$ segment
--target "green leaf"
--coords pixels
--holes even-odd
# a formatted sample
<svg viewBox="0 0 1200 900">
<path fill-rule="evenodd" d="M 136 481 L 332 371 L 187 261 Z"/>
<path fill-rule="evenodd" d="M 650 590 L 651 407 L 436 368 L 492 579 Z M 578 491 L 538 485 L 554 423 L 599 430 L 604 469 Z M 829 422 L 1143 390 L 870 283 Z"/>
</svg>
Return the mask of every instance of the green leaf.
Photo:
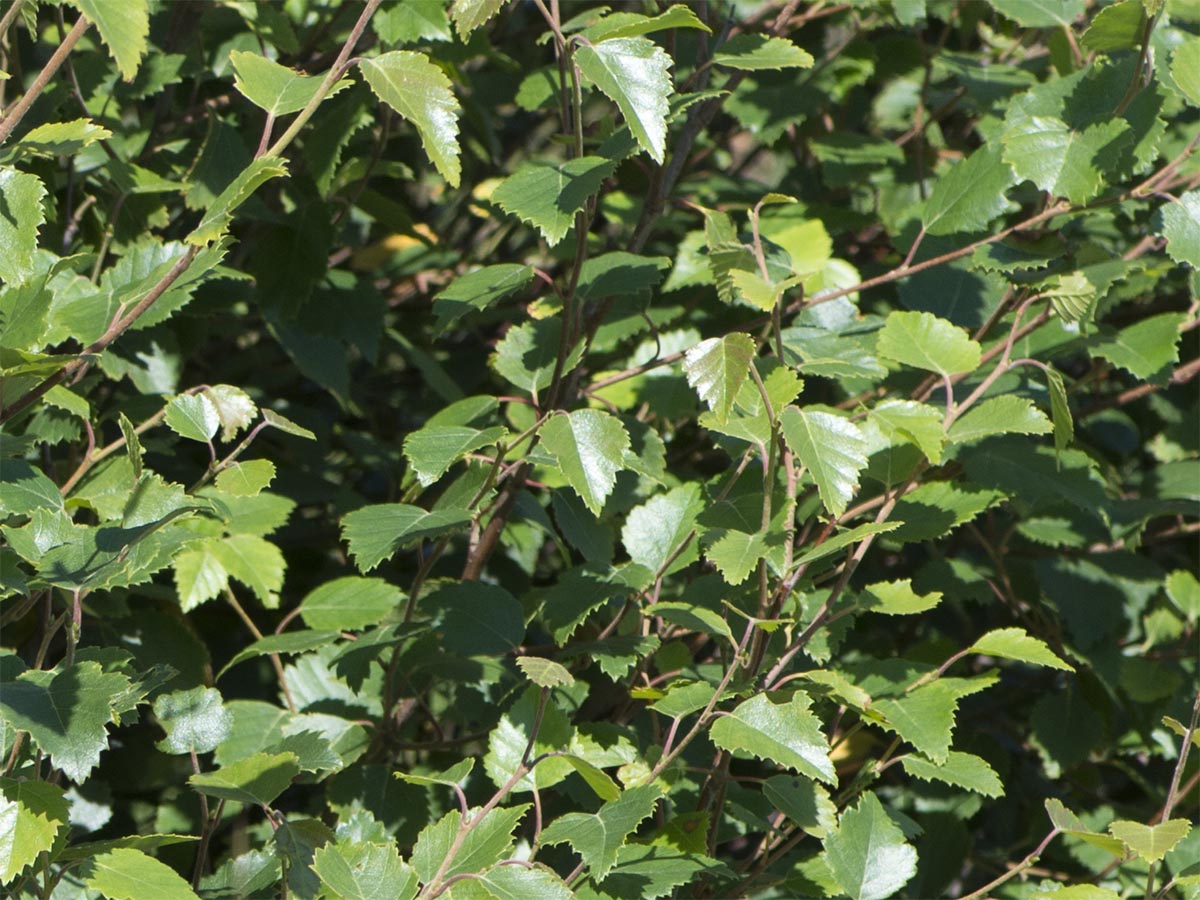
<svg viewBox="0 0 1200 900">
<path fill-rule="evenodd" d="M 1175 85 L 1193 106 L 1200 107 L 1200 37 L 1191 37 L 1177 45 L 1171 55 L 1170 73 Z"/>
<path fill-rule="evenodd" d="M 590 875 L 598 881 L 604 879 L 616 863 L 618 852 L 626 840 L 646 818 L 652 815 L 661 794 L 658 788 L 652 785 L 628 788 L 618 799 L 605 803 L 596 814 L 569 813 L 556 819 L 542 832 L 542 843 L 548 845 L 567 843 L 580 855 Z"/>
<path fill-rule="evenodd" d="M 227 764 L 212 772 L 192 775 L 187 782 L 198 792 L 213 797 L 257 805 L 267 806 L 289 787 L 300 771 L 297 754 L 287 752 L 278 754 L 260 753 Z"/>
<path fill-rule="evenodd" d="M 1167 240 L 1167 252 L 1176 262 L 1189 264 L 1193 269 L 1200 269 L 1200 190 L 1193 190 L 1179 196 L 1176 200 L 1165 203 L 1160 210 L 1162 226 L 1159 233 Z"/>
<path fill-rule="evenodd" d="M 541 700 L 544 691 L 531 685 L 526 687 L 517 701 L 499 720 L 488 736 L 487 751 L 482 760 L 488 776 L 497 787 L 507 784 L 516 773 L 532 743 L 531 755 L 554 751 L 560 752 L 573 741 L 573 729 L 565 714 L 550 700 L 543 706 Z M 552 757 L 543 760 L 522 776 L 513 787 L 513 791 L 524 792 L 547 788 L 560 782 L 576 770 L 576 765 L 562 758 Z M 539 720 L 539 707 L 542 712 Z"/>
<path fill-rule="evenodd" d="M 1080 839 L 1092 845 L 1105 850 L 1115 856 L 1123 856 L 1126 852 L 1125 845 L 1120 841 L 1101 833 L 1090 830 L 1077 816 L 1060 801 L 1054 798 L 1044 800 L 1044 807 L 1054 826 L 1066 834 Z"/>
<path fill-rule="evenodd" d="M 844 891 L 854 900 L 882 900 L 895 894 L 916 875 L 917 851 L 905 841 L 902 831 L 889 816 L 873 792 L 866 792 L 854 807 L 842 813 L 837 830 L 825 838 L 825 858 L 833 874 Z"/>
<path fill-rule="evenodd" d="M 426 598 L 424 604 L 427 608 L 440 610 L 441 619 L 440 628 L 443 635 L 443 645 L 448 651 L 466 656 L 497 656 L 509 653 L 523 640 L 525 629 L 523 612 L 519 601 L 506 590 L 496 585 L 467 581 L 441 587 Z"/>
<path fill-rule="evenodd" d="M 728 584 L 736 586 L 744 581 L 766 553 L 766 535 L 762 533 L 749 534 L 745 532 L 728 530 L 706 550 L 705 556 L 720 572 Z"/>
<path fill-rule="evenodd" d="M 892 311 L 878 337 L 877 350 L 880 355 L 906 365 L 946 376 L 974 371 L 980 364 L 982 354 L 980 345 L 968 337 L 964 330 L 927 312 Z"/>
<path fill-rule="evenodd" d="M 59 831 L 68 827 L 69 809 L 61 788 L 43 781 L 31 780 L 23 782 L 0 777 L 0 884 L 8 884 L 27 866 L 35 862 L 41 853 L 52 849 Z"/>
<path fill-rule="evenodd" d="M 1000 149 L 992 144 L 975 151 L 966 159 L 952 167 L 937 179 L 922 211 L 922 219 L 926 232 L 931 235 L 981 231 L 1008 208 L 1008 201 L 1005 194 L 1018 180 L 1011 166 L 1001 156 Z"/>
<path fill-rule="evenodd" d="M 597 193 L 602 183 L 614 171 L 615 163 L 611 160 L 595 156 L 584 156 L 560 163 L 539 160 L 526 162 L 513 174 L 498 184 L 489 198 L 504 210 L 537 228 L 550 246 L 554 246 L 564 238 L 573 225 L 576 213 L 583 209 L 589 197 Z"/>
<path fill-rule="evenodd" d="M 890 442 L 896 443 L 901 440 L 914 443 L 934 465 L 940 463 L 945 439 L 942 414 L 932 406 L 910 400 L 886 400 L 871 410 L 870 416 Z"/>
<path fill-rule="evenodd" d="M 316 436 L 313 432 L 300 426 L 284 416 L 270 409 L 262 409 L 263 420 L 273 427 L 292 435 L 301 437 L 311 440 L 315 440 Z"/>
<path fill-rule="evenodd" d="M 730 713 L 717 719 L 711 726 L 710 737 L 714 744 L 739 756 L 749 756 L 774 762 L 814 779 L 833 785 L 838 780 L 829 756 L 829 744 L 820 729 L 820 722 L 810 710 L 811 700 L 805 693 L 795 693 L 789 702 L 776 702 L 765 694 L 760 694 L 742 703 Z"/>
<path fill-rule="evenodd" d="M 671 556 L 690 533 L 703 506 L 698 485 L 688 484 L 654 497 L 630 511 L 621 532 L 622 542 L 633 561 L 657 574 L 670 562 L 673 567 L 678 560 L 672 560 Z M 686 565 L 685 553 L 680 556 Z"/>
<path fill-rule="evenodd" d="M 597 23 L 586 28 L 580 33 L 581 37 L 592 43 L 614 38 L 632 37 L 675 28 L 685 28 L 701 30 L 712 33 L 710 29 L 698 18 L 693 10 L 686 5 L 674 4 L 659 15 L 652 17 L 634 13 L 611 13 L 606 15 Z"/>
<path fill-rule="evenodd" d="M 27 671 L 0 687 L 0 717 L 16 730 L 27 732 L 56 767 L 78 784 L 86 781 L 108 744 L 106 726 L 115 720 L 113 701 L 131 685 L 123 674 L 104 671 L 95 661 L 83 661 L 57 672 Z"/>
<path fill-rule="evenodd" d="M 663 279 L 663 272 L 670 264 L 669 258 L 641 256 L 623 251 L 614 251 L 590 258 L 582 266 L 576 291 L 576 298 L 581 301 L 592 302 L 620 296 L 639 296 L 648 300 L 651 291 Z"/>
<path fill-rule="evenodd" d="M 174 557 L 174 580 L 182 612 L 187 612 L 219 595 L 228 584 L 229 573 L 225 569 L 214 551 L 217 540 L 196 542 Z"/>
<path fill-rule="evenodd" d="M 1081 321 L 1090 308 L 1097 295 L 1096 287 L 1086 277 L 1082 272 L 1077 271 L 1062 275 L 1056 275 L 1051 279 L 1047 288 L 1040 293 L 1049 300 L 1056 314 L 1065 322 L 1074 323 Z"/>
<path fill-rule="evenodd" d="M 808 549 L 794 560 L 795 565 L 806 565 L 834 554 L 844 548 L 860 541 L 869 536 L 893 531 L 903 526 L 899 520 L 888 522 L 870 522 L 842 531 L 821 543 Z"/>
<path fill-rule="evenodd" d="M 427 775 L 408 772 L 399 772 L 392 773 L 397 777 L 412 784 L 425 785 L 442 785 L 448 787 L 460 786 L 473 769 L 475 762 L 475 757 L 468 757 L 460 761 L 445 771 Z"/>
<path fill-rule="evenodd" d="M 539 864 L 531 867 L 499 864 L 456 885 L 453 892 L 454 900 L 571 900 L 576 896 L 557 874 Z"/>
<path fill-rule="evenodd" d="M 1186 313 L 1163 313 L 1137 322 L 1115 333 L 1103 332 L 1088 339 L 1089 352 L 1094 356 L 1101 356 L 1113 364 L 1128 371 L 1140 379 L 1161 385 L 1168 383 L 1172 365 L 1178 361 L 1182 327 L 1188 317 Z"/>
<path fill-rule="evenodd" d="M 1099 10 L 1084 33 L 1080 42 L 1086 50 L 1103 53 L 1115 50 L 1128 50 L 1136 48 L 1141 45 L 1146 18 L 1146 9 L 1144 0 L 1122 0 L 1117 3 Z"/>
<path fill-rule="evenodd" d="M 1165 582 L 1165 590 L 1169 598 L 1178 609 L 1185 614 L 1189 623 L 1195 623 L 1200 616 L 1200 581 L 1193 572 L 1185 569 L 1178 569 L 1168 575 Z"/>
<path fill-rule="evenodd" d="M 0 206 L 3 210 L 0 220 L 0 281 L 13 285 L 23 282 L 32 274 L 34 253 L 37 249 L 38 231 L 46 218 L 42 203 L 47 191 L 39 177 L 5 166 L 0 166 Z M 12 328 L 12 324 L 5 322 L 5 329 Z"/>
<path fill-rule="evenodd" d="M 496 372 L 520 389 L 535 395 L 549 386 L 559 368 L 558 353 L 561 342 L 562 317 L 529 321 L 508 329 L 497 345 L 490 362 Z M 584 346 L 579 341 L 568 353 L 561 367 L 561 375 L 568 375 L 581 362 Z"/>
<path fill-rule="evenodd" d="M 533 279 L 533 270 L 531 266 L 512 263 L 502 263 L 485 267 L 461 276 L 435 295 L 433 309 L 438 318 L 437 327 L 443 330 L 460 317 L 472 311 L 483 311 L 496 302 L 524 288 Z"/>
<path fill-rule="evenodd" d="M 261 603 L 268 608 L 278 607 L 278 593 L 281 589 L 286 565 L 282 553 L 276 545 L 256 535 L 248 534 L 235 534 L 208 545 L 213 557 L 228 574 L 250 588 Z"/>
<path fill-rule="evenodd" d="M 1107 163 L 1128 139 L 1129 123 L 1120 118 L 1111 118 L 1089 126 L 1081 131 L 1073 129 L 1060 119 L 1044 116 L 1020 114 L 1011 121 L 1002 136 L 1003 156 L 1020 179 L 1027 179 L 1055 197 L 1063 197 L 1075 204 L 1085 203 L 1096 195 L 1103 184 L 1103 172 Z"/>
<path fill-rule="evenodd" d="M 1068 664 L 1055 655 L 1044 642 L 1027 634 L 1024 629 L 1014 627 L 990 631 L 968 648 L 969 652 L 1015 660 L 1037 665 L 1069 671 L 1075 671 L 1074 667 Z"/>
<path fill-rule="evenodd" d="M 442 0 L 403 0 L 398 3 L 380 8 L 372 18 L 371 26 L 385 45 L 400 45 L 425 41 L 449 41 L 453 39 L 447 6 Z"/>
<path fill-rule="evenodd" d="M 842 515 L 858 490 L 860 473 L 867 465 L 867 442 L 861 430 L 850 420 L 834 414 L 788 406 L 782 413 L 780 419 L 784 439 L 801 464 L 807 468 L 815 483 L 824 506 L 835 517 Z"/>
<path fill-rule="evenodd" d="M 463 509 L 444 509 L 428 511 L 415 506 L 400 504 L 379 504 L 365 507 L 347 514 L 342 520 L 342 537 L 348 544 L 359 570 L 366 573 L 404 546 L 444 534 L 464 526 L 471 521 L 470 511 Z"/>
<path fill-rule="evenodd" d="M 1002 14 L 1023 26 L 1031 28 L 1042 28 L 1060 26 L 1069 26 L 1081 16 L 1085 9 L 1085 0 L 991 0 L 991 4 Z"/>
<path fill-rule="evenodd" d="M 63 510 L 63 499 L 56 484 L 40 470 L 24 460 L 5 460 L 3 478 L 0 482 L 0 515 L 30 516 L 35 509 Z"/>
<path fill-rule="evenodd" d="M 515 661 L 517 665 L 530 681 L 543 688 L 568 687 L 575 683 L 575 679 L 565 667 L 551 660 L 539 657 L 519 656 Z"/>
<path fill-rule="evenodd" d="M 236 496 L 256 496 L 274 480 L 276 469 L 274 463 L 265 459 L 256 459 L 243 462 L 235 461 L 216 476 L 215 485 L 218 490 Z"/>
<path fill-rule="evenodd" d="M 714 338 L 703 341 L 688 350 L 685 355 L 684 368 L 688 382 L 697 392 L 701 400 L 707 403 L 719 422 L 723 424 L 727 421 L 739 391 L 748 376 L 751 362 L 756 354 L 756 347 L 752 337 L 743 333 L 733 333 L 721 338 Z"/>
<path fill-rule="evenodd" d="M 141 59 L 147 52 L 149 28 L 149 11 L 148 0 L 131 0 L 127 2 L 113 3 L 108 0 L 69 0 L 73 5 L 96 26 L 103 41 L 107 46 L 124 80 L 132 81 L 137 72 Z"/>
<path fill-rule="evenodd" d="M 973 679 L 941 678 L 896 698 L 886 698 L 875 701 L 873 709 L 885 716 L 887 726 L 923 754 L 940 765 L 947 760 L 953 732 L 958 701 L 963 697 L 990 687 L 995 680 L 994 672 L 991 677 L 981 677 Z"/>
<path fill-rule="evenodd" d="M 980 403 L 954 422 L 947 434 L 947 440 L 951 443 L 970 443 L 990 436 L 1009 433 L 1032 434 L 1043 434 L 1053 431 L 1052 424 L 1041 411 L 1036 408 L 1029 399 L 1012 395 L 1004 395 L 987 399 Z"/>
<path fill-rule="evenodd" d="M 460 109 L 449 80 L 439 67 L 423 54 L 410 51 L 392 51 L 361 62 L 360 69 L 374 93 L 416 128 L 426 153 L 439 172 L 453 188 L 459 186 L 461 170 L 458 136 L 458 114 Z M 463 29 L 462 20 L 451 9 L 451 14 L 462 35 Z"/>
<path fill-rule="evenodd" d="M 313 629 L 333 631 L 358 631 L 368 626 L 377 624 L 397 608 L 404 596 L 400 590 L 382 579 L 353 576 L 345 576 L 325 582 L 310 592 L 300 604 L 299 611 L 306 625 Z"/>
<path fill-rule="evenodd" d="M 823 838 L 836 829 L 837 817 L 837 808 L 824 788 L 809 779 L 775 774 L 763 783 L 763 794 L 772 804 L 808 834 Z"/>
<path fill-rule="evenodd" d="M 85 863 L 81 874 L 86 885 L 110 900 L 199 900 L 187 882 L 172 868 L 139 850 L 131 848 L 118 848 L 92 858 Z"/>
<path fill-rule="evenodd" d="M 1112 822 L 1108 827 L 1108 832 L 1124 843 L 1131 851 L 1144 860 L 1152 863 L 1160 860 L 1188 834 L 1191 829 L 1191 823 L 1185 819 L 1172 819 L 1153 826 L 1149 826 L 1135 821 L 1121 820 Z"/>
<path fill-rule="evenodd" d="M 609 801 L 617 799 L 620 795 L 621 791 L 617 784 L 599 768 L 581 757 L 571 754 L 564 754 L 558 758 L 572 767 L 588 785 L 600 800 Z"/>
<path fill-rule="evenodd" d="M 236 50 L 229 54 L 229 60 L 235 72 L 235 87 L 253 103 L 275 118 L 300 111 L 317 95 L 326 76 L 309 76 L 282 65 L 258 53 Z M 326 99 L 342 88 L 349 86 L 349 82 L 344 79 L 331 87 Z"/>
<path fill-rule="evenodd" d="M 938 764 L 917 754 L 909 754 L 901 758 L 902 764 L 909 775 L 929 781 L 935 780 L 966 789 L 988 797 L 999 797 L 1004 795 L 1004 787 L 998 775 L 987 762 L 978 756 L 957 751 L 950 751 L 944 763 Z"/>
<path fill-rule="evenodd" d="M 286 175 L 288 170 L 284 162 L 277 157 L 264 156 L 253 161 L 233 180 L 207 208 L 200 222 L 185 240 L 195 246 L 204 246 L 220 239 L 227 231 L 232 220 L 233 212 L 243 204 L 263 183 L 274 178 Z"/>
<path fill-rule="evenodd" d="M 462 41 L 466 42 L 472 32 L 484 24 L 498 12 L 503 7 L 505 0 L 453 0 L 449 10 L 449 14 Z"/>
<path fill-rule="evenodd" d="M 668 99 L 673 90 L 669 71 L 672 59 L 661 47 L 646 37 L 622 37 L 577 47 L 574 59 L 584 77 L 617 104 L 639 146 L 659 165 L 664 161 Z"/>
<path fill-rule="evenodd" d="M 741 300 L 751 306 L 764 311 L 771 311 L 779 301 L 780 293 L 776 286 L 755 272 L 739 269 L 732 269 L 729 273 L 734 288 Z"/>
<path fill-rule="evenodd" d="M 98 141 L 112 137 L 112 132 L 88 119 L 82 118 L 66 122 L 47 123 L 37 126 L 21 138 L 18 148 L 21 153 L 42 156 L 72 156 L 84 148 Z"/>
<path fill-rule="evenodd" d="M 1070 409 L 1062 376 L 1058 371 L 1051 367 L 1047 367 L 1046 371 L 1047 381 L 1047 388 L 1050 398 L 1054 437 L 1056 453 L 1060 453 L 1069 447 L 1074 437 L 1074 422 Z"/>
<path fill-rule="evenodd" d="M 428 486 L 434 483 L 456 462 L 468 453 L 496 443 L 504 436 L 506 430 L 498 426 L 481 430 L 462 426 L 426 426 L 409 434 L 405 439 L 403 447 L 404 454 L 422 486 Z"/>
<path fill-rule="evenodd" d="M 581 889 L 576 895 L 582 899 L 594 900 L 597 896 L 606 900 L 651 900 L 671 896 L 688 896 L 687 885 L 699 883 L 705 872 L 715 876 L 729 876 L 730 872 L 725 866 L 700 853 L 686 851 L 662 840 L 651 844 L 627 844 L 617 853 L 617 863 L 598 892 L 586 894 Z"/>
<path fill-rule="evenodd" d="M 156 745 L 161 751 L 172 754 L 208 753 L 229 736 L 233 714 L 224 708 L 221 695 L 216 689 L 201 686 L 184 691 L 177 691 L 157 696 L 153 705 L 155 715 L 166 732 L 166 737 Z"/>
<path fill-rule="evenodd" d="M 472 824 L 453 859 L 441 876 L 445 880 L 460 874 L 480 872 L 507 857 L 513 846 L 513 830 L 529 808 L 529 803 L 513 807 L 491 810 L 485 814 L 478 808 L 469 810 Z M 414 845 L 410 861 L 422 883 L 428 884 L 442 867 L 458 834 L 462 816 L 457 809 L 422 830 Z"/>
<path fill-rule="evenodd" d="M 1089 884 L 1077 884 L 1045 891 L 1038 892 L 1032 895 L 1033 900 L 1121 900 L 1121 895 L 1109 889 Z"/>
<path fill-rule="evenodd" d="M 936 607 L 943 598 L 942 592 L 935 591 L 922 595 L 917 594 L 912 587 L 910 578 L 896 581 L 875 583 L 865 587 L 858 603 L 863 609 L 888 615 L 909 615 L 927 611 Z"/>
<path fill-rule="evenodd" d="M 787 68 L 811 68 L 815 62 L 813 56 L 786 38 L 744 33 L 735 36 L 721 44 L 713 56 L 713 64 L 744 71 L 775 70 Z"/>
<path fill-rule="evenodd" d="M 720 636 L 734 643 L 733 636 L 728 624 L 722 616 L 714 611 L 691 603 L 672 601 L 661 601 L 654 606 L 656 614 L 662 617 L 664 621 L 683 627 L 689 631 Z"/>
<path fill-rule="evenodd" d="M 963 457 L 968 477 L 979 485 L 998 489 L 1035 507 L 1064 500 L 1092 515 L 1103 518 L 1108 502 L 1105 486 L 1091 457 L 1078 450 L 1069 450 L 1056 454 L 1048 448 L 1032 446 L 1026 440 L 1013 436 L 989 438 Z"/>
<path fill-rule="evenodd" d="M 218 673 L 217 677 L 221 678 L 229 669 L 249 659 L 271 654 L 292 654 L 301 653 L 331 644 L 338 638 L 337 632 L 304 630 L 267 635 L 242 648 Z"/>
<path fill-rule="evenodd" d="M 394 843 L 380 844 L 343 838 L 317 849 L 314 854 L 312 868 L 325 888 L 325 896 L 335 900 L 412 900 L 419 888 L 416 872 L 403 862 Z"/>
<path fill-rule="evenodd" d="M 554 457 L 567 481 L 593 514 L 599 515 L 606 499 L 614 487 L 617 473 L 624 468 L 623 457 L 630 444 L 629 436 L 620 420 L 605 412 L 584 408 L 567 414 L 553 416 L 542 426 L 540 434 L 543 445 Z"/>
<path fill-rule="evenodd" d="M 678 719 L 705 708 L 714 697 L 715 689 L 713 685 L 707 682 L 681 681 L 674 681 L 668 687 L 665 694 L 657 697 L 647 705 L 650 709 L 674 719 Z"/>
</svg>

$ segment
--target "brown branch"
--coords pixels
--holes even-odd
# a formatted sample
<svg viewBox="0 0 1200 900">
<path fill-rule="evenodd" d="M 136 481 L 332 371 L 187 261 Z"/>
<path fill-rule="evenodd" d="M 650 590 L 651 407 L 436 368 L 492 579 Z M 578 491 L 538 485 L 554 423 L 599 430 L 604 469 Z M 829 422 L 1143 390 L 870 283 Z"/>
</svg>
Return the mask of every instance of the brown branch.
<svg viewBox="0 0 1200 900">
<path fill-rule="evenodd" d="M 1170 376 L 1166 385 L 1150 383 L 1144 383 L 1098 401 L 1079 414 L 1078 421 L 1088 418 L 1106 410 L 1123 406 L 1157 391 L 1167 386 L 1182 384 L 1200 375 L 1200 357 L 1178 367 Z"/>
<path fill-rule="evenodd" d="M 74 46 L 90 26 L 90 22 L 81 15 L 71 30 L 39 73 L 30 87 L 0 122 L 0 144 L 4 143 L 14 129 L 69 55 Z"/>
</svg>

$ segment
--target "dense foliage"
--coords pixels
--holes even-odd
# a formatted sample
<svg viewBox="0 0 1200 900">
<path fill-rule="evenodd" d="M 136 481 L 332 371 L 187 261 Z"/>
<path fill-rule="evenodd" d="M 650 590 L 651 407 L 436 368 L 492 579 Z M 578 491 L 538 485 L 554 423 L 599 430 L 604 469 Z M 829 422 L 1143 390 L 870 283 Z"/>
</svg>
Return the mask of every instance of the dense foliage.
<svg viewBox="0 0 1200 900">
<path fill-rule="evenodd" d="M 941 896 L 1093 900 L 1200 896 L 1197 694 L 1200 306 L 1200 9 L 1195 0 L 884 0 L 690 3 L 467 0 L 9 1 L 0 13 L 0 420 L 0 886 L 11 898 L 153 900 L 254 897 L 497 900 Z"/>
</svg>

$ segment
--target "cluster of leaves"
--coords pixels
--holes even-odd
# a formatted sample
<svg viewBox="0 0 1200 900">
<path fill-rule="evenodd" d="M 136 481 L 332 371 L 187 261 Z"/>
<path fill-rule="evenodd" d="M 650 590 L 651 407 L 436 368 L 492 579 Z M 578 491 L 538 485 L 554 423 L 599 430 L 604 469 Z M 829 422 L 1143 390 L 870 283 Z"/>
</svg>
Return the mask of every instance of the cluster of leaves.
<svg viewBox="0 0 1200 900">
<path fill-rule="evenodd" d="M 142 0 L 10 0 L 0 15 L 0 466 L 0 886 L 13 898 L 314 898 L 616 900 L 668 897 L 992 897 L 1073 900 L 1200 896 L 1200 834 L 1181 813 L 1197 799 L 1200 440 L 1194 379 L 1200 371 L 1200 7 L 1192 0 L 880 0 L 689 4 L 407 0 L 165 3 Z"/>
</svg>

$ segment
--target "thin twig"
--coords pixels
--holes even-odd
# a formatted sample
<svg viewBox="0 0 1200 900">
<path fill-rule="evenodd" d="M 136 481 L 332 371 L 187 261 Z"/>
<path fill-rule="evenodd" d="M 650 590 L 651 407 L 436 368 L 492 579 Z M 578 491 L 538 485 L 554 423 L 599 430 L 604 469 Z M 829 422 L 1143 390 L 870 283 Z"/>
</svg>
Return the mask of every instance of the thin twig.
<svg viewBox="0 0 1200 900">
<path fill-rule="evenodd" d="M 25 93 L 13 106 L 0 123 L 0 144 L 3 144 L 66 59 L 75 45 L 91 25 L 86 17 L 80 16 L 71 30 L 64 39 Z"/>
</svg>

